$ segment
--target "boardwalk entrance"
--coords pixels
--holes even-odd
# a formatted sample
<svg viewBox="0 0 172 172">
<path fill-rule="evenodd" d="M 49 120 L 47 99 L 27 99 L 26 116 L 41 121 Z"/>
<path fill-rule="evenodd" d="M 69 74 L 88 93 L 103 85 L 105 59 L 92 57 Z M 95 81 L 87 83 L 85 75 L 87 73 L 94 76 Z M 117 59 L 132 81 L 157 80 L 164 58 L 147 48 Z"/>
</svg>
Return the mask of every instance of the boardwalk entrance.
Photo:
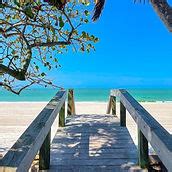
<svg viewBox="0 0 172 172">
<path fill-rule="evenodd" d="M 58 130 L 52 144 L 51 151 L 51 162 L 50 171 L 73 172 L 115 172 L 126 171 L 136 165 L 138 160 L 137 155 L 137 150 L 128 132 L 127 128 L 120 127 L 118 118 L 111 115 L 86 114 L 82 114 L 73 116 L 67 119 L 67 123 L 65 128 Z"/>
<path fill-rule="evenodd" d="M 109 172 L 136 171 L 140 171 L 149 167 L 149 148 L 148 143 L 150 143 L 159 158 L 169 172 L 172 172 L 172 165 L 171 161 L 172 157 L 172 138 L 170 134 L 125 90 L 112 90 L 107 108 L 107 114 L 102 115 L 98 114 L 76 114 L 75 111 L 73 90 L 68 90 L 68 96 L 66 90 L 60 90 L 38 115 L 16 142 L 5 155 L 6 156 L 0 158 L 0 172 L 25 172 L 29 171 L 33 164 L 35 157 L 37 157 L 39 166 L 39 170 L 53 172 Z M 134 144 L 126 126 L 126 112 L 128 111 L 127 115 L 131 115 L 137 125 L 138 137 L 138 149 Z M 59 127 L 51 144 L 51 129 L 54 124 Z M 119 119 L 116 115 L 116 101 L 118 97 L 120 106 Z"/>
</svg>

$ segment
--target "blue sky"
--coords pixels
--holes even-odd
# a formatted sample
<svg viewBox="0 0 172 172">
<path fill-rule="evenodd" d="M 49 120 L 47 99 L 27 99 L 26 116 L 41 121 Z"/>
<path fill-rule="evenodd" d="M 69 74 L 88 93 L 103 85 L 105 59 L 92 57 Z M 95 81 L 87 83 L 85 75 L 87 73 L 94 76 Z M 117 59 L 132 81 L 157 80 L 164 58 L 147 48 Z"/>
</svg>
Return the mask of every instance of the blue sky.
<svg viewBox="0 0 172 172">
<path fill-rule="evenodd" d="M 172 87 L 172 34 L 166 28 L 155 12 L 150 4 L 145 5 L 141 4 L 133 4 L 133 0 L 123 1 L 114 1 L 107 0 L 106 5 L 100 20 L 95 23 L 91 23 L 87 26 L 83 28 L 89 32 L 94 34 L 100 38 L 100 42 L 96 44 L 96 51 L 89 53 L 69 53 L 60 57 L 60 64 L 63 66 L 57 71 L 55 71 L 50 74 L 57 84 L 64 87 L 85 88 L 115 88 L 119 87 L 128 88 L 143 88 L 152 87 L 150 88 L 159 87 L 157 88 L 166 87 Z"/>
</svg>

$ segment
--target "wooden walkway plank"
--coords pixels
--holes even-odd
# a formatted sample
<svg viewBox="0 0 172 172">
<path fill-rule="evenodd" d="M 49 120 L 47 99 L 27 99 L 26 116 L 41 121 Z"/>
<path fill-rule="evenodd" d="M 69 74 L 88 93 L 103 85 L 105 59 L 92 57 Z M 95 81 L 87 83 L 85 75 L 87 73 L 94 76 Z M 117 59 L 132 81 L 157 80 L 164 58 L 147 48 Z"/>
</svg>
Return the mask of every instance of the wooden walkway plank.
<svg viewBox="0 0 172 172">
<path fill-rule="evenodd" d="M 130 169 L 135 167 L 138 161 L 137 150 L 129 134 L 128 130 L 124 127 L 120 127 L 118 118 L 111 115 L 84 114 L 83 114 L 70 117 L 68 117 L 66 127 L 62 128 L 58 130 L 51 146 L 51 164 L 49 172 L 59 171 L 64 172 L 82 172 L 98 172 L 104 172 L 127 171 Z M 140 167 L 138 171 L 142 171 Z"/>
<path fill-rule="evenodd" d="M 53 165 L 51 169 L 47 172 L 55 172 L 53 171 L 60 172 L 128 172 L 128 169 L 124 170 L 121 170 L 121 166 L 93 166 L 95 167 L 91 166 L 84 166 L 81 168 L 78 166 L 70 166 L 66 167 L 62 166 Z M 134 170 L 132 171 L 132 166 L 131 169 L 132 172 L 139 172 L 140 170 L 140 169 L 139 167 L 137 171 L 137 167 L 134 167 Z M 144 171 L 146 170 L 141 170 Z"/>
</svg>

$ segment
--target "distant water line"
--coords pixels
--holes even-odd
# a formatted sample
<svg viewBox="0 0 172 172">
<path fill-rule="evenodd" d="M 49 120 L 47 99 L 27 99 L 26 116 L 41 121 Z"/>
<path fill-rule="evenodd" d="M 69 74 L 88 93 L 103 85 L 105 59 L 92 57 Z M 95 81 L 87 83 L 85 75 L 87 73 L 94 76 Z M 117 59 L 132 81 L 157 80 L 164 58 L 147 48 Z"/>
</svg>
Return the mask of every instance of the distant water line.
<svg viewBox="0 0 172 172">
<path fill-rule="evenodd" d="M 29 102 L 42 102 L 49 101 L 55 94 L 58 90 L 54 89 L 34 88 L 36 89 L 29 89 L 25 90 L 20 94 L 22 95 L 15 95 L 7 91 L 1 90 L 0 93 L 0 101 L 3 102 L 24 102 L 22 101 Z M 168 101 L 172 101 L 172 89 L 127 89 L 133 96 L 137 100 L 141 102 L 147 102 Z M 110 90 L 111 89 L 75 89 L 75 101 L 84 102 L 92 102 L 90 101 L 97 102 L 103 102 L 108 101 Z"/>
</svg>

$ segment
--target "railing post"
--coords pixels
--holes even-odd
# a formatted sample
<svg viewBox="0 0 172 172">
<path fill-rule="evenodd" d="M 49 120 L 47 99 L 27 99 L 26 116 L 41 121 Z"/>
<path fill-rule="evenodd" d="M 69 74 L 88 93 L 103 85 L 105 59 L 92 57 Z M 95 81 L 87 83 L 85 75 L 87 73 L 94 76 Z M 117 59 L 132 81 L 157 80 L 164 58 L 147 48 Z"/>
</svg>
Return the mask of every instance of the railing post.
<svg viewBox="0 0 172 172">
<path fill-rule="evenodd" d="M 116 116 L 116 97 L 114 96 L 113 95 L 111 99 L 112 103 L 112 115 Z"/>
<path fill-rule="evenodd" d="M 120 126 L 126 127 L 126 109 L 122 102 L 120 100 Z"/>
<path fill-rule="evenodd" d="M 139 128 L 138 130 L 138 150 L 139 166 L 142 168 L 147 168 L 149 164 L 149 153 L 148 146 L 148 142 L 146 138 L 143 134 Z"/>
<path fill-rule="evenodd" d="M 43 143 L 40 149 L 39 156 L 39 170 L 45 170 L 49 169 L 50 165 L 50 146 L 51 134 L 51 130 L 50 130 Z"/>
<path fill-rule="evenodd" d="M 65 125 L 65 102 L 61 108 L 60 112 L 59 113 L 59 125 L 60 127 L 64 127 Z"/>
<path fill-rule="evenodd" d="M 75 108 L 74 97 L 74 93 L 73 89 L 69 89 L 68 92 L 68 102 L 67 115 L 74 115 L 75 113 Z"/>
<path fill-rule="evenodd" d="M 110 114 L 111 112 L 112 109 L 112 115 L 116 116 L 116 97 L 114 96 L 110 96 L 109 101 L 107 107 L 107 112 L 105 113 Z"/>
<path fill-rule="evenodd" d="M 112 103 L 112 96 L 110 96 L 109 99 L 107 106 L 107 109 L 106 114 L 110 114 L 111 113 Z"/>
</svg>

